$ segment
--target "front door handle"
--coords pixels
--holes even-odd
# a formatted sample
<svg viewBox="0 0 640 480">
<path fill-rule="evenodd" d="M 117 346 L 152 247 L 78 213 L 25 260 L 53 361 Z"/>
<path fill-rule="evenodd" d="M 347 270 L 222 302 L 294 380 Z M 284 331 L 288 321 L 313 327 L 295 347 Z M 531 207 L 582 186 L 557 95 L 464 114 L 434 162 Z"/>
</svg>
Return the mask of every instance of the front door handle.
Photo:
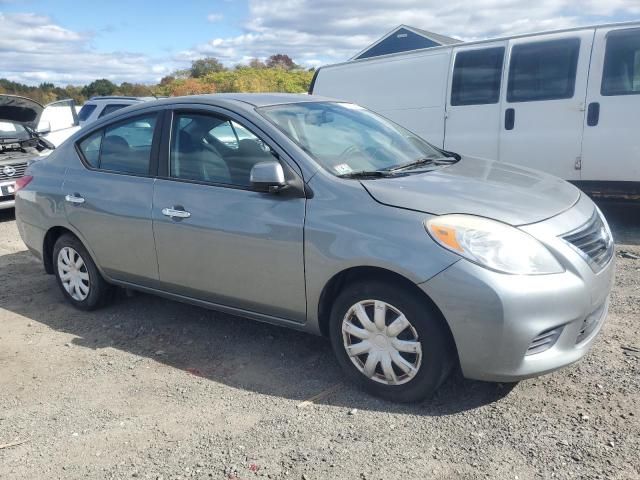
<svg viewBox="0 0 640 480">
<path fill-rule="evenodd" d="M 65 196 L 65 200 L 70 203 L 79 204 L 85 203 L 85 199 L 80 195 L 76 193 L 72 195 L 68 194 Z"/>
<path fill-rule="evenodd" d="M 162 210 L 162 214 L 169 217 L 174 218 L 189 218 L 191 215 L 191 213 L 186 211 L 185 210 L 178 207 L 173 207 L 175 208 L 163 208 Z"/>
<path fill-rule="evenodd" d="M 507 108 L 505 112 L 505 120 L 504 127 L 505 125 L 505 130 L 513 130 L 515 123 L 515 110 L 512 108 Z"/>
</svg>

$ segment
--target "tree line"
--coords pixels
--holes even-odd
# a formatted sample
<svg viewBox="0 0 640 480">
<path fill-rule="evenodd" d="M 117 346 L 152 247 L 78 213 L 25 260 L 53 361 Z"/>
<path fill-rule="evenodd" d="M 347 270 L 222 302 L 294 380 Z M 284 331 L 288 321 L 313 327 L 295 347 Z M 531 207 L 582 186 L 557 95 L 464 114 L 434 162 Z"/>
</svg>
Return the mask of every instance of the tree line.
<svg viewBox="0 0 640 480">
<path fill-rule="evenodd" d="M 284 54 L 274 54 L 265 60 L 253 59 L 246 64 L 240 64 L 230 68 L 225 67 L 217 58 L 209 57 L 192 61 L 190 68 L 178 70 L 167 76 L 163 77 L 159 83 L 152 85 L 140 83 L 121 82 L 119 85 L 105 78 L 95 80 L 85 86 L 68 85 L 63 87 L 48 83 L 42 83 L 37 86 L 31 86 L 0 78 L 0 94 L 4 93 L 24 96 L 45 104 L 58 100 L 72 98 L 78 104 L 82 104 L 93 96 L 117 95 L 132 96 L 172 96 L 222 92 L 277 92 L 300 93 L 307 91 L 314 73 L 313 69 L 305 69 L 296 64 L 290 57 Z"/>
</svg>

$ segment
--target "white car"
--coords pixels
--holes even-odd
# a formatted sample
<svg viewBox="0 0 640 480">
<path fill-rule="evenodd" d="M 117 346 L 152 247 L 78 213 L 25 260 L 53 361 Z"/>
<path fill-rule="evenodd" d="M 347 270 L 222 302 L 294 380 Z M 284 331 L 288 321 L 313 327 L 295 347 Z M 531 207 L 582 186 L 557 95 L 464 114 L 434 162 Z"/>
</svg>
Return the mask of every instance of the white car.
<svg viewBox="0 0 640 480">
<path fill-rule="evenodd" d="M 93 97 L 84 104 L 78 113 L 79 121 L 80 125 L 83 126 L 116 111 L 126 107 L 147 101 L 155 100 L 157 97 L 142 97 L 120 96 L 98 96 Z"/>
<path fill-rule="evenodd" d="M 65 140 L 80 128 L 73 100 L 63 100 L 44 106 L 33 100 L 23 97 L 12 95 L 0 95 L 0 210 L 14 207 L 15 181 L 23 176 L 28 163 L 39 157 L 47 155 Z"/>
</svg>

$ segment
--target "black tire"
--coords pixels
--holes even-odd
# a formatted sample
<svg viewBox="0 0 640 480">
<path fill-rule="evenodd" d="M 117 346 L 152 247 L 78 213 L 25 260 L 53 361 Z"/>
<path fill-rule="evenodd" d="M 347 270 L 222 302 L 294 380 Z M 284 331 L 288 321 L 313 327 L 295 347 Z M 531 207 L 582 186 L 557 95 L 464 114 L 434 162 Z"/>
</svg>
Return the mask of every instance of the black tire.
<svg viewBox="0 0 640 480">
<path fill-rule="evenodd" d="M 372 394 L 391 401 L 408 403 L 421 401 L 431 397 L 451 371 L 456 359 L 455 347 L 449 331 L 441 314 L 427 299 L 418 293 L 380 281 L 358 282 L 348 286 L 340 292 L 334 302 L 330 319 L 330 338 L 333 349 L 339 363 L 348 377 L 358 385 Z M 345 315 L 355 304 L 365 300 L 379 300 L 387 303 L 403 313 L 417 334 L 417 341 L 421 344 L 422 357 L 418 370 L 414 377 L 404 383 L 395 385 L 384 384 L 369 378 L 355 366 L 344 346 L 342 326 Z M 369 356 L 359 356 L 361 362 Z M 387 326 L 392 321 L 388 319 Z M 381 363 L 377 368 L 382 369 Z"/>
<path fill-rule="evenodd" d="M 76 308 L 87 311 L 99 308 L 108 302 L 111 298 L 112 288 L 104 279 L 98 270 L 90 255 L 78 238 L 71 234 L 63 234 L 57 240 L 53 249 L 53 262 L 54 272 L 58 285 L 66 299 Z M 80 300 L 75 298 L 68 292 L 63 283 L 59 269 L 58 260 L 60 253 L 65 247 L 73 249 L 82 259 L 84 265 L 81 269 L 81 273 L 88 273 L 88 293 L 85 298 Z"/>
</svg>

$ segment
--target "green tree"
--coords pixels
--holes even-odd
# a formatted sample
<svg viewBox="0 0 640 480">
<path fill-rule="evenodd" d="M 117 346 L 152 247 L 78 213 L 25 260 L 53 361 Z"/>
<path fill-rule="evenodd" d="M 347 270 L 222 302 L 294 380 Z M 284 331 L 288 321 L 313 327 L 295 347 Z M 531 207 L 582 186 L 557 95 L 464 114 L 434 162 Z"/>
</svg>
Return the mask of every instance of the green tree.
<svg viewBox="0 0 640 480">
<path fill-rule="evenodd" d="M 117 88 L 117 86 L 108 79 L 98 79 L 85 86 L 82 91 L 83 95 L 88 98 L 95 96 L 104 96 L 113 95 Z"/>
<path fill-rule="evenodd" d="M 218 72 L 224 71 L 225 69 L 224 65 L 220 61 L 215 58 L 211 57 L 195 60 L 192 63 L 190 71 L 190 76 L 193 78 L 199 78 L 203 77 L 208 74 Z"/>
</svg>

